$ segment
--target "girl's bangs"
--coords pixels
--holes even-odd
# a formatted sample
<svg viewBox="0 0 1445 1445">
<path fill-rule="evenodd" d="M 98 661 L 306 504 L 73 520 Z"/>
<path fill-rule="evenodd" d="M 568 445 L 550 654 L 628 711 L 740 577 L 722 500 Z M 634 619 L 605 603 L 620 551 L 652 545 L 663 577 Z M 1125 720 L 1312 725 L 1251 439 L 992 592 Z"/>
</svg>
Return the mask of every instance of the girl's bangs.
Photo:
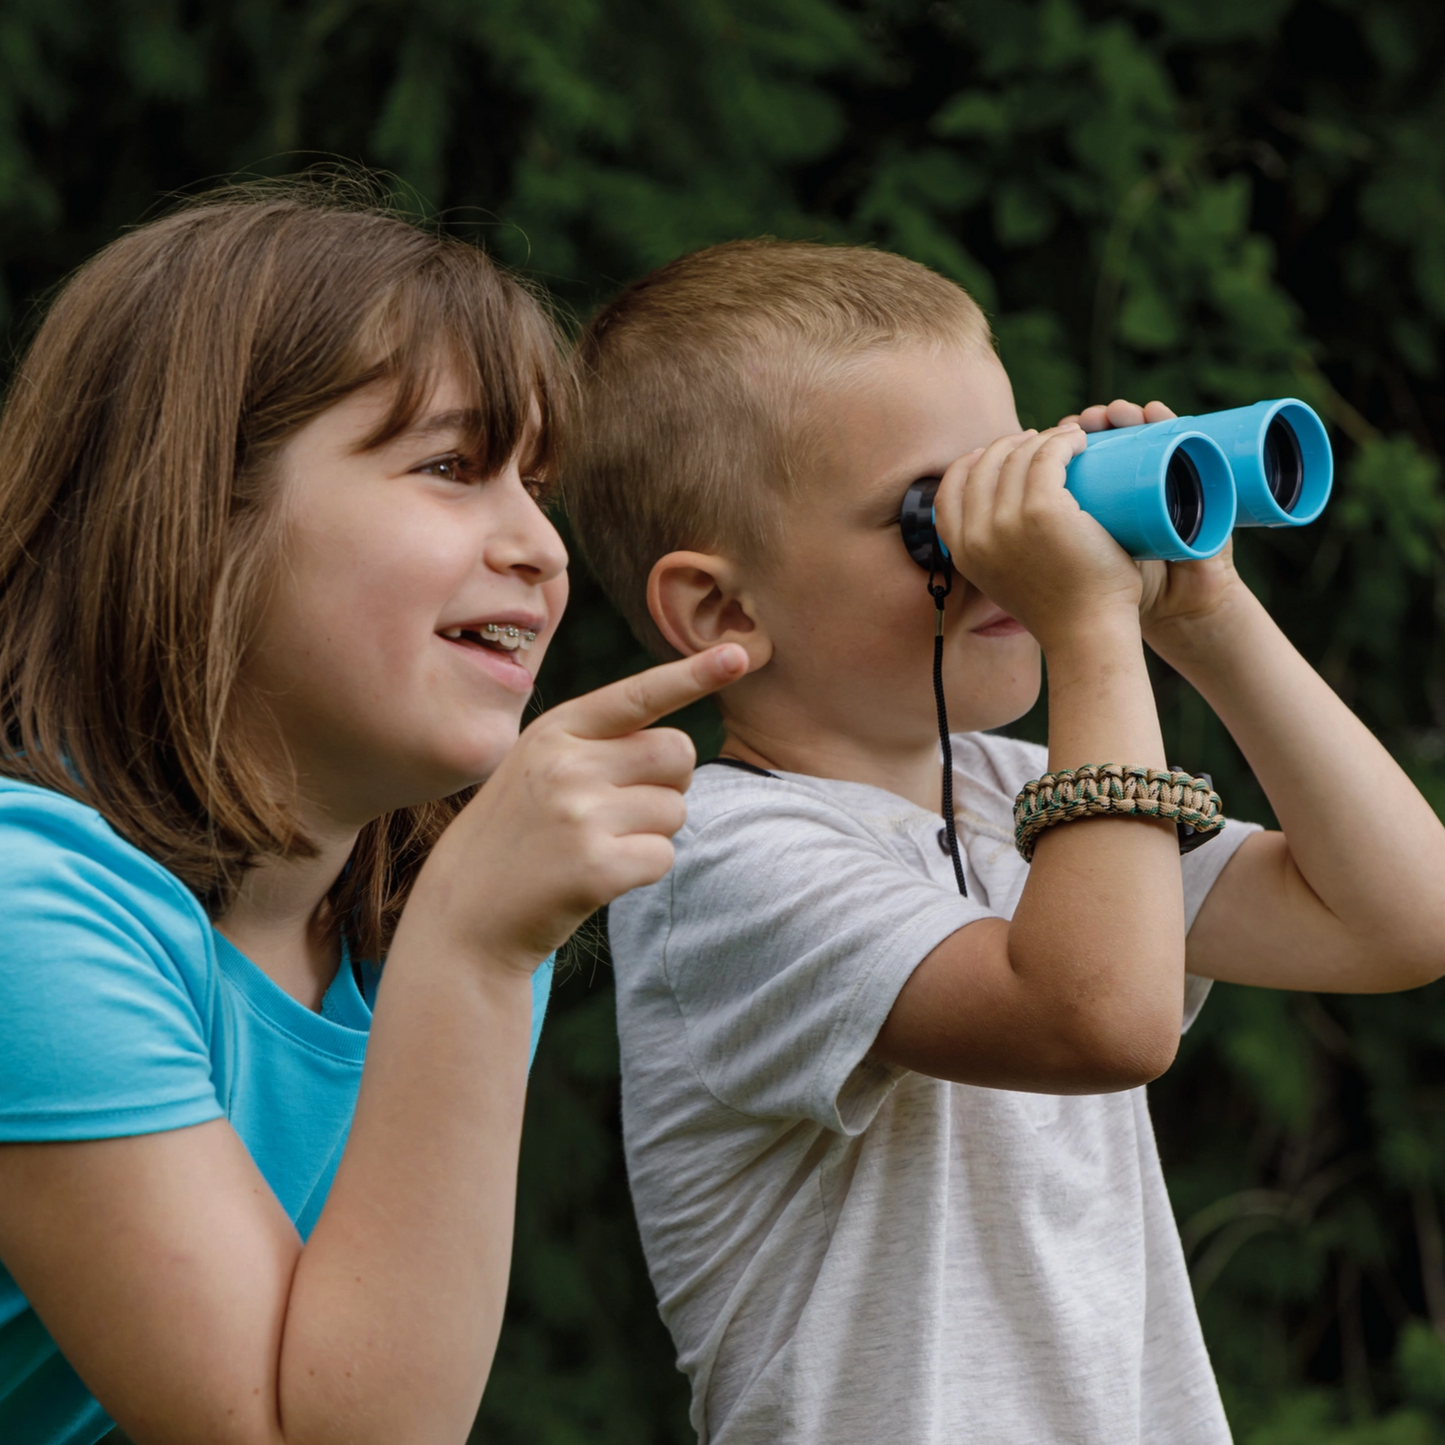
<svg viewBox="0 0 1445 1445">
<path fill-rule="evenodd" d="M 501 273 L 479 253 L 458 243 L 457 250 L 433 257 L 430 264 L 400 282 L 381 308 L 379 349 L 385 358 L 357 381 L 390 380 L 395 384 L 393 403 L 384 419 L 363 444 L 368 449 L 386 444 L 418 422 L 443 375 L 451 372 L 466 395 L 464 444 L 470 461 L 484 477 L 496 474 L 516 455 L 522 474 L 545 484 L 553 467 L 562 385 L 561 359 L 553 331 L 540 311 L 541 299 L 514 278 Z"/>
</svg>

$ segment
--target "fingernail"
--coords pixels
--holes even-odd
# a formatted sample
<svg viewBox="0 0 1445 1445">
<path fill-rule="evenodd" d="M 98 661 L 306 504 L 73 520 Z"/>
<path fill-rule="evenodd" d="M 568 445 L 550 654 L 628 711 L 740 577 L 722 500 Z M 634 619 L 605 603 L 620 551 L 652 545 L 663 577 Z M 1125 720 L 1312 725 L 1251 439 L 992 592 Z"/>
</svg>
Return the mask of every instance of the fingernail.
<svg viewBox="0 0 1445 1445">
<path fill-rule="evenodd" d="M 747 670 L 748 658 L 744 649 L 737 645 L 729 644 L 721 648 L 717 656 L 718 665 L 721 671 L 732 674 L 741 674 Z"/>
</svg>

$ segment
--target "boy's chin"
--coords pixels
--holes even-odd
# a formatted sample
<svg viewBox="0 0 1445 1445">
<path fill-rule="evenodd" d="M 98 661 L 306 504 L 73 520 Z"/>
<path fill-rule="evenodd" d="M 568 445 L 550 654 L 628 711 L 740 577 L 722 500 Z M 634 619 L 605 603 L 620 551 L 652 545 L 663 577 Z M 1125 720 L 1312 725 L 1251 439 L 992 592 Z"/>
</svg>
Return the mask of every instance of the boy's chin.
<svg viewBox="0 0 1445 1445">
<path fill-rule="evenodd" d="M 1004 727 L 1016 722 L 1030 712 L 1039 700 L 1042 688 L 1036 684 L 1030 689 L 1021 689 L 1006 697 L 991 698 L 982 703 L 976 698 L 969 699 L 967 705 L 956 707 L 949 699 L 949 726 L 951 732 L 982 732 Z"/>
</svg>

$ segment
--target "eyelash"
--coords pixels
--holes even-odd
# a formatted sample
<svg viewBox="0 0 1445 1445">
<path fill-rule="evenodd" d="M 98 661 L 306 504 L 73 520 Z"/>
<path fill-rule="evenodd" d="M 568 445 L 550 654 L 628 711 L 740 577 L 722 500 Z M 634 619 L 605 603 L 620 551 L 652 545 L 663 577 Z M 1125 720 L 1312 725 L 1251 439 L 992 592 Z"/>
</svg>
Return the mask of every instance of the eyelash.
<svg viewBox="0 0 1445 1445">
<path fill-rule="evenodd" d="M 450 454 L 428 460 L 415 469 L 419 473 L 437 476 L 445 480 L 464 482 L 471 480 L 467 472 L 467 465 L 464 458 L 458 454 Z M 447 475 L 437 469 L 448 467 L 452 469 L 452 475 Z"/>
<path fill-rule="evenodd" d="M 414 470 L 420 473 L 434 475 L 446 480 L 467 484 L 479 479 L 461 454 L 449 454 L 426 461 Z M 522 484 L 537 505 L 544 505 L 550 494 L 551 488 L 546 478 L 534 475 L 521 477 Z M 445 467 L 451 468 L 454 474 L 446 475 L 438 469 Z"/>
</svg>

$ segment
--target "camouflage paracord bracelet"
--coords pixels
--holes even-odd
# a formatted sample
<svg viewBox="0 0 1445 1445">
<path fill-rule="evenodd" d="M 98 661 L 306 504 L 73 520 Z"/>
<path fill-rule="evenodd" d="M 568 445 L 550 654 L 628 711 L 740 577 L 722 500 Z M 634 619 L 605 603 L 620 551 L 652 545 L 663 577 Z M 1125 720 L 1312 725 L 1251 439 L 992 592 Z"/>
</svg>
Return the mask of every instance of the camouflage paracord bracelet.
<svg viewBox="0 0 1445 1445">
<path fill-rule="evenodd" d="M 1197 834 L 1215 834 L 1224 827 L 1221 800 L 1206 779 L 1184 772 L 1111 764 L 1060 770 L 1027 783 L 1016 797 L 1014 808 L 1015 844 L 1024 861 L 1031 861 L 1038 836 L 1049 827 L 1084 818 L 1110 815 L 1155 818 L 1192 827 Z"/>
</svg>

